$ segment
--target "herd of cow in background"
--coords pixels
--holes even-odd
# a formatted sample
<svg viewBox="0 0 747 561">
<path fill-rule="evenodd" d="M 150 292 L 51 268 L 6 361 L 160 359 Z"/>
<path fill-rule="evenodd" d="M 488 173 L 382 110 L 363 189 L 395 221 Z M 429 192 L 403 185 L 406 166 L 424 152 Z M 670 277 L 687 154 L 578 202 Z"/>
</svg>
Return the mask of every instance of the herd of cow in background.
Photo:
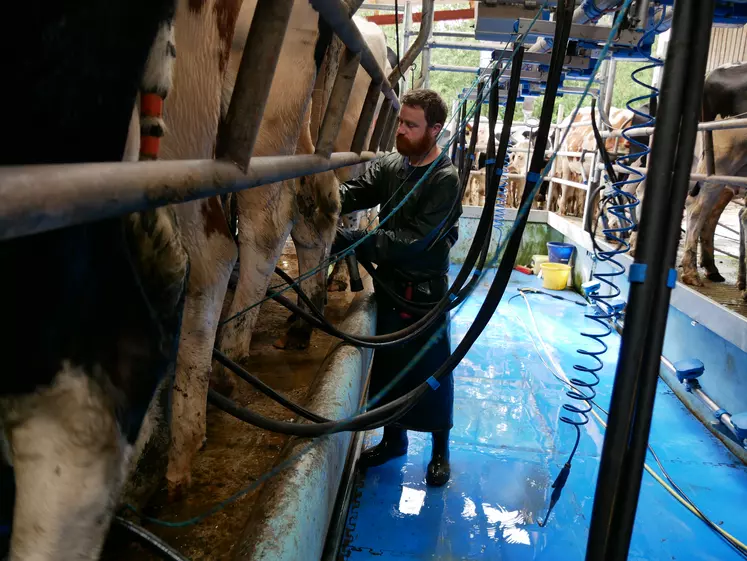
<svg viewBox="0 0 747 561">
<path fill-rule="evenodd" d="M 724 277 L 719 273 L 714 257 L 714 238 L 717 225 L 725 208 L 732 201 L 742 206 L 739 212 L 740 246 L 737 281 L 737 289 L 745 290 L 745 272 L 747 256 L 747 191 L 744 186 L 692 182 L 686 205 L 686 222 L 684 251 L 680 265 L 680 280 L 688 285 L 703 286 L 697 267 L 697 252 L 700 245 L 700 266 L 704 268 L 708 279 L 715 282 L 724 282 Z M 560 154 L 532 204 L 532 208 L 551 211 L 563 216 L 584 217 L 588 191 L 567 184 L 551 182 L 553 178 L 588 185 L 594 153 L 598 150 L 591 122 L 591 108 L 585 107 L 579 111 L 569 132 L 558 148 Z M 747 109 L 747 69 L 747 63 L 725 65 L 712 70 L 705 79 L 703 121 L 743 116 Z M 527 165 L 533 154 L 534 130 L 524 126 L 517 126 L 512 130 L 507 171 L 509 175 L 505 196 L 506 206 L 513 209 L 519 206 L 526 179 Z M 713 130 L 715 175 L 747 177 L 747 129 Z M 463 206 L 483 206 L 485 199 L 485 159 L 478 154 L 487 150 L 488 128 L 487 118 L 479 125 L 475 156 L 462 202 Z M 632 168 L 645 171 L 644 149 L 621 136 L 605 138 L 605 148 L 612 160 L 623 155 L 634 156 L 624 162 Z M 649 120 L 629 110 L 612 107 L 605 118 L 612 131 L 620 131 L 632 126 L 643 126 Z M 705 175 L 706 168 L 701 132 L 696 145 L 692 172 Z M 645 179 L 622 186 L 625 191 L 634 195 L 643 203 L 645 192 Z M 571 123 L 569 116 L 551 130 L 547 146 L 553 146 L 557 134 L 560 139 Z M 591 222 L 601 219 L 598 204 L 600 195 L 598 190 L 589 208 Z M 631 255 L 635 255 L 637 233 L 633 232 L 629 240 Z M 639 142 L 649 145 L 649 137 L 635 137 Z M 494 133 L 497 143 L 501 128 L 499 122 Z M 638 110 L 648 115 L 648 104 Z M 636 210 L 636 220 L 640 218 L 640 204 Z M 617 228 L 616 218 L 610 225 Z M 472 128 L 468 125 L 467 140 Z M 618 179 L 630 179 L 626 174 Z M 602 171 L 602 182 L 607 177 Z M 742 296 L 747 300 L 747 291 Z"/>
</svg>

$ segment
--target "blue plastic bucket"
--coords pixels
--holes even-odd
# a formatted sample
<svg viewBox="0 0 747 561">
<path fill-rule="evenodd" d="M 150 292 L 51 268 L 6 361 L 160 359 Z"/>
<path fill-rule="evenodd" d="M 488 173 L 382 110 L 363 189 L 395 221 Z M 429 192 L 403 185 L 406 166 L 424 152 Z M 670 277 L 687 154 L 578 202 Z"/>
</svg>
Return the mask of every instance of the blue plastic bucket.
<svg viewBox="0 0 747 561">
<path fill-rule="evenodd" d="M 549 262 L 556 263 L 568 264 L 573 254 L 575 247 L 573 244 L 561 242 L 547 242 Z"/>
</svg>

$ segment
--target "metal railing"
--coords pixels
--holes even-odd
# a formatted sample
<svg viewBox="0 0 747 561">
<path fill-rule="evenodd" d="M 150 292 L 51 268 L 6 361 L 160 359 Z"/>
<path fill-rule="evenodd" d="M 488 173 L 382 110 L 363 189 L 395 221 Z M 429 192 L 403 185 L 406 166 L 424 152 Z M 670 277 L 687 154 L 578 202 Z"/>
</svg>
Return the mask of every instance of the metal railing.
<svg viewBox="0 0 747 561">
<path fill-rule="evenodd" d="M 216 147 L 216 159 L 186 161 L 170 160 L 0 167 L 0 241 L 176 203 L 181 203 L 353 165 L 372 160 L 390 145 L 400 105 L 391 85 L 352 19 L 351 9 L 340 0 L 310 0 L 312 6 L 329 25 L 345 47 L 317 142 L 315 154 L 256 157 L 252 156 L 294 2 L 290 0 L 259 0 L 250 27 L 225 121 L 220 126 Z M 371 76 L 372 82 L 361 111 L 350 152 L 331 153 L 346 109 L 354 78 L 359 65 Z M 385 97 L 368 150 L 364 152 L 364 143 L 374 117 L 381 92 Z M 432 10 L 433 0 L 425 0 Z"/>
</svg>

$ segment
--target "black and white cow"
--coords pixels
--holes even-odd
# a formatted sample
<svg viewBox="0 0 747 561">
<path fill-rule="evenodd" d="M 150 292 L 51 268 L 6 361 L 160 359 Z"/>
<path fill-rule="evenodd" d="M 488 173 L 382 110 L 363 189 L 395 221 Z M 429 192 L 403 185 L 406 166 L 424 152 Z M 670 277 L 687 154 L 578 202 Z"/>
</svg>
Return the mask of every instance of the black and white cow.
<svg viewBox="0 0 747 561">
<path fill-rule="evenodd" d="M 0 242 L 0 290 L 3 300 L 3 334 L 0 338 L 3 372 L 0 382 L 0 441 L 6 465 L 11 465 L 16 483 L 9 560 L 59 561 L 97 559 L 115 506 L 135 454 L 135 446 L 151 399 L 175 359 L 188 266 L 188 260 L 168 207 Z M 5 84 L 6 108 L 3 127 L 11 140 L 0 153 L 0 164 L 7 166 L 119 161 L 138 157 L 126 149 L 129 133 L 141 134 L 133 113 L 137 94 L 165 96 L 174 49 L 171 39 L 175 0 L 61 0 L 57 2 L 14 2 L 5 15 L 0 36 Z M 5 492 L 0 500 L 8 504 L 14 497 Z"/>
<path fill-rule="evenodd" d="M 724 209 L 737 193 L 744 192 L 744 187 L 709 183 L 695 183 L 687 202 L 687 230 L 684 253 L 681 264 L 682 272 L 681 280 L 687 284 L 698 286 L 703 284 L 697 270 L 697 246 L 700 241 L 701 255 L 700 265 L 706 269 L 708 279 L 715 282 L 724 282 L 716 266 L 714 256 L 714 237 L 717 224 Z M 747 63 L 723 65 L 711 71 L 705 78 L 703 97 L 703 121 L 713 121 L 719 116 L 723 119 L 747 113 Z M 713 131 L 715 175 L 747 176 L 747 132 L 743 129 Z M 740 255 L 737 285 L 740 290 L 745 290 L 746 249 L 747 239 L 747 207 L 740 210 Z M 703 174 L 706 170 L 706 158 L 701 158 L 697 171 Z"/>
</svg>

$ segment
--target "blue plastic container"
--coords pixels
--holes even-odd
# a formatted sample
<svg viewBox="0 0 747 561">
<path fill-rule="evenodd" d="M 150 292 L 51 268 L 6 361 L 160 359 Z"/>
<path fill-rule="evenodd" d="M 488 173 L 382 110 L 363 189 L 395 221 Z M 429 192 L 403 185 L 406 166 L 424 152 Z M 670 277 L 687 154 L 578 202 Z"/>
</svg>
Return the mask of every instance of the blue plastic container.
<svg viewBox="0 0 747 561">
<path fill-rule="evenodd" d="M 575 247 L 573 244 L 561 242 L 547 242 L 549 262 L 556 263 L 569 264 L 571 258 Z"/>
</svg>

